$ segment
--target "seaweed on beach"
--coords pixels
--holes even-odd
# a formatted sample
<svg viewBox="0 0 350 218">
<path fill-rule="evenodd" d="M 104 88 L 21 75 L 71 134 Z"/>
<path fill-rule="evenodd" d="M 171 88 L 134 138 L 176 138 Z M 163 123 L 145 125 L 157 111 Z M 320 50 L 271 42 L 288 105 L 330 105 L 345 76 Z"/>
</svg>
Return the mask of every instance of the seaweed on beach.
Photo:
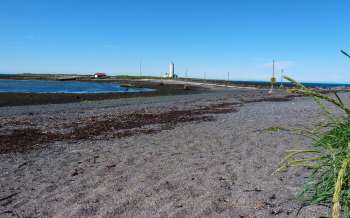
<svg viewBox="0 0 350 218">
<path fill-rule="evenodd" d="M 78 125 L 73 123 L 66 125 L 65 128 L 70 128 L 73 130 L 68 133 L 55 133 L 34 128 L 27 128 L 14 130 L 12 133 L 5 135 L 1 135 L 0 140 L 0 154 L 16 152 L 26 152 L 45 144 L 57 141 L 68 140 L 76 140 L 93 139 L 98 136 L 102 136 L 121 138 L 130 136 L 142 133 L 147 134 L 155 133 L 164 130 L 168 130 L 174 128 L 178 123 L 195 122 L 193 121 L 204 122 L 215 120 L 210 114 L 224 114 L 238 111 L 235 103 L 222 103 L 220 104 L 214 104 L 199 108 L 184 110 L 172 110 L 160 113 L 139 112 L 114 116 L 102 120 L 92 119 L 83 122 Z M 160 128 L 153 129 L 150 125 L 160 125 Z"/>
<path fill-rule="evenodd" d="M 18 129 L 14 130 L 11 134 L 3 135 L 0 136 L 0 154 L 15 152 L 25 152 L 33 149 L 41 144 L 60 139 L 62 137 L 58 134 L 56 134 L 49 132 L 42 132 L 41 130 L 34 128 L 27 128 L 25 129 Z"/>
</svg>

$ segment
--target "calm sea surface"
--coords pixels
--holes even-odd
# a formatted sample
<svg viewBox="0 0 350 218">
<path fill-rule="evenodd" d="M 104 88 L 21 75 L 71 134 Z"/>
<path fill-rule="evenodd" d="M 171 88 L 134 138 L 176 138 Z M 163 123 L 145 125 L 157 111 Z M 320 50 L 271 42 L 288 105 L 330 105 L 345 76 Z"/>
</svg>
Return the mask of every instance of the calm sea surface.
<svg viewBox="0 0 350 218">
<path fill-rule="evenodd" d="M 329 89 L 333 88 L 344 87 L 349 88 L 350 86 L 350 84 L 346 83 L 320 83 L 304 82 L 303 85 L 310 88 L 320 88 Z M 250 85 L 257 85 L 266 86 L 270 86 L 271 83 L 266 81 L 229 81 L 233 83 L 233 84 Z M 283 84 L 282 85 L 287 87 L 292 86 L 292 84 L 288 82 L 278 82 L 277 85 Z"/>
<path fill-rule="evenodd" d="M 67 81 L 58 81 L 36 80 L 0 80 L 0 92 L 23 93 L 76 93 L 80 94 L 87 93 L 115 93 L 138 92 L 145 92 L 154 91 L 153 89 L 139 88 L 128 88 L 122 87 L 116 83 L 105 83 L 89 82 Z"/>
</svg>

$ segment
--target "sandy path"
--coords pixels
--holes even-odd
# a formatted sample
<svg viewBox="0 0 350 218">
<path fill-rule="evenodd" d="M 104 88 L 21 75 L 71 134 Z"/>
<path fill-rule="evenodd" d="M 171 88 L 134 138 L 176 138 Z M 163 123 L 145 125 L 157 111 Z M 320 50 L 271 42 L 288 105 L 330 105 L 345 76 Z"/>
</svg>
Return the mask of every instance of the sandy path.
<svg viewBox="0 0 350 218">
<path fill-rule="evenodd" d="M 16 194 L 0 202 L 0 217 L 22 216 L 31 217 L 293 217 L 293 212 L 300 206 L 294 199 L 306 174 L 302 169 L 275 177 L 271 175 L 286 149 L 307 147 L 308 141 L 302 138 L 284 133 L 269 133 L 261 130 L 273 126 L 282 126 L 309 125 L 321 117 L 311 99 L 299 98 L 289 102 L 263 102 L 246 104 L 240 108 L 238 112 L 214 115 L 215 120 L 208 122 L 194 122 L 177 124 L 175 128 L 148 135 L 142 134 L 120 139 L 81 140 L 74 142 L 56 142 L 43 149 L 36 150 L 25 154 L 6 154 L 0 155 L 1 176 L 0 181 L 0 198 Z M 308 207 L 303 210 L 301 217 L 318 217 L 325 208 Z M 218 97 L 203 97 L 197 97 L 196 103 L 221 102 Z M 17 108 L 11 112 L 19 116 L 26 116 L 23 108 Z M 101 107 L 101 111 L 108 110 Z"/>
<path fill-rule="evenodd" d="M 257 90 L 258 88 L 246 86 L 239 86 L 231 84 L 232 85 L 224 84 L 220 84 L 208 82 L 209 81 L 204 82 L 186 81 L 186 79 L 178 80 L 163 80 L 145 79 L 140 80 L 143 81 L 149 81 L 155 83 L 174 84 L 183 84 L 193 86 L 197 86 L 209 88 L 214 89 L 218 88 L 229 89 L 240 89 Z"/>
</svg>

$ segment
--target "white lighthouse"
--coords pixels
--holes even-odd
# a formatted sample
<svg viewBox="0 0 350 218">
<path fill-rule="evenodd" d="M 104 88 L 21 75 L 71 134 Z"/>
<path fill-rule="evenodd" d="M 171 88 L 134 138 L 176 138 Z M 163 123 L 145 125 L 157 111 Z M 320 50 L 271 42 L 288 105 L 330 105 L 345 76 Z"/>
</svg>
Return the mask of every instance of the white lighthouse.
<svg viewBox="0 0 350 218">
<path fill-rule="evenodd" d="M 175 76 L 175 67 L 173 62 L 171 62 L 169 66 L 169 72 L 168 77 L 170 78 L 174 78 Z"/>
</svg>

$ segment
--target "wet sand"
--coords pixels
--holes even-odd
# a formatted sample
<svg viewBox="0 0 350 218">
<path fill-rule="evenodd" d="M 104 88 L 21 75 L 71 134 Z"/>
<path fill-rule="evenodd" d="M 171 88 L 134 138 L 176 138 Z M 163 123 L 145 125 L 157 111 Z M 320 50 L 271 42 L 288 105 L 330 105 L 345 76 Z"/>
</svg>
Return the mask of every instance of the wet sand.
<svg viewBox="0 0 350 218">
<path fill-rule="evenodd" d="M 300 169 L 276 176 L 271 175 L 286 150 L 293 148 L 306 148 L 310 145 L 308 139 L 282 132 L 272 133 L 264 130 L 276 126 L 309 126 L 323 119 L 317 107 L 310 98 L 292 98 L 281 92 L 271 96 L 266 96 L 266 90 L 247 90 L 231 89 L 198 94 L 134 98 L 48 105 L 4 107 L 0 107 L 0 141 L 2 145 L 0 155 L 0 217 L 24 216 L 29 217 L 293 217 L 294 212 L 302 205 L 294 199 L 309 171 Z M 301 212 L 301 217 L 318 217 L 328 209 L 323 207 L 306 207 Z M 346 100 L 350 95 L 342 93 Z"/>
</svg>

